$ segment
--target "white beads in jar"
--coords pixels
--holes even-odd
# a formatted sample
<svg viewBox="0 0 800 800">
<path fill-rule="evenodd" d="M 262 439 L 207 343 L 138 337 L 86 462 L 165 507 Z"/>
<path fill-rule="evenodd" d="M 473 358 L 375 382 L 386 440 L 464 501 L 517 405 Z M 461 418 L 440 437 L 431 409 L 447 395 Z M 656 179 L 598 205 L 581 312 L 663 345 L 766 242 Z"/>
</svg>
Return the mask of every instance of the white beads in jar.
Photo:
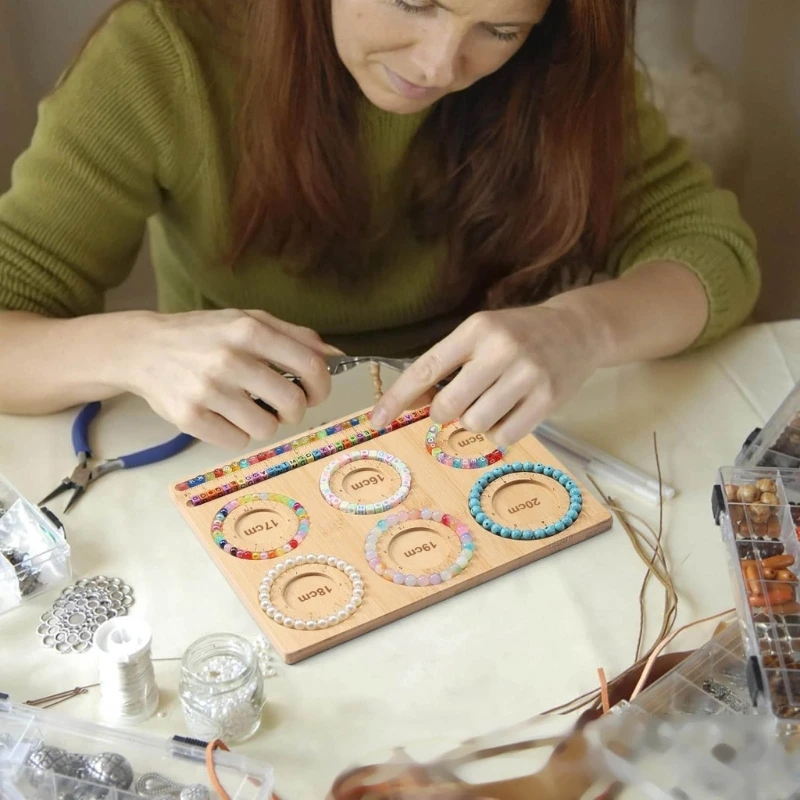
<svg viewBox="0 0 800 800">
<path fill-rule="evenodd" d="M 246 741 L 259 729 L 264 701 L 263 675 L 257 652 L 246 639 L 232 634 L 214 634 L 200 639 L 188 648 L 181 662 L 180 699 L 185 719 L 191 736 L 207 741 L 218 737 L 228 744 Z"/>
</svg>

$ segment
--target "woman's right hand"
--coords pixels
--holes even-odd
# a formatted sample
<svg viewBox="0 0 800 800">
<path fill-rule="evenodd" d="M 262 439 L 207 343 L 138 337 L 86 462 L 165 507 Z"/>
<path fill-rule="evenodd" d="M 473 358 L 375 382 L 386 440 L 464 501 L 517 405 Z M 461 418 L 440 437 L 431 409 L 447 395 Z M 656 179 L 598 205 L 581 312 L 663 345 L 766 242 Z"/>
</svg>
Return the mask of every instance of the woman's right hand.
<svg viewBox="0 0 800 800">
<path fill-rule="evenodd" d="M 127 375 L 125 389 L 143 397 L 156 413 L 194 437 L 224 447 L 245 448 L 251 439 L 266 440 L 274 434 L 279 423 L 299 424 L 307 408 L 323 402 L 330 392 L 331 380 L 324 358 L 341 352 L 324 342 L 315 331 L 282 321 L 263 311 L 220 310 L 167 314 L 136 314 L 135 337 L 127 364 L 121 364 Z M 303 389 L 278 374 L 270 365 L 299 377 Z M 259 398 L 276 410 L 275 416 L 258 406 L 250 395 Z"/>
</svg>

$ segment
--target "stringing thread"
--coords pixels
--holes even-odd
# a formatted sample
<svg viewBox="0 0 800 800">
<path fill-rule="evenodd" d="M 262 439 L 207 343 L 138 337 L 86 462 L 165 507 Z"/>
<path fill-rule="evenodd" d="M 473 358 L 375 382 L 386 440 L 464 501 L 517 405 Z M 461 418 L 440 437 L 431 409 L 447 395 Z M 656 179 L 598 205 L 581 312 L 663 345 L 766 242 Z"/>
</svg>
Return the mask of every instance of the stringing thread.
<svg viewBox="0 0 800 800">
<path fill-rule="evenodd" d="M 150 646 L 149 645 L 133 656 L 129 662 L 121 663 L 101 652 L 99 659 L 99 684 L 103 709 L 108 716 L 119 719 L 138 719 L 149 716 L 154 712 L 158 702 L 158 692 Z"/>
<path fill-rule="evenodd" d="M 381 365 L 377 362 L 370 362 L 368 367 L 370 375 L 372 379 L 374 395 L 374 399 L 377 404 L 380 401 L 383 395 L 383 391 L 381 371 Z"/>
</svg>

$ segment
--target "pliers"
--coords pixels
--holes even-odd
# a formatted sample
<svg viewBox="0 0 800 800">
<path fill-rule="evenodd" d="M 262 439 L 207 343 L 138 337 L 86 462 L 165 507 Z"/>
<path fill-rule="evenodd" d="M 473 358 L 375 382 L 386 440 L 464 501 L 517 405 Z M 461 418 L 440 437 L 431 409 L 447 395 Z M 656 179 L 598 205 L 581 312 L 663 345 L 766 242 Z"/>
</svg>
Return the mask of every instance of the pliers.
<svg viewBox="0 0 800 800">
<path fill-rule="evenodd" d="M 58 487 L 38 503 L 41 506 L 65 492 L 73 490 L 73 495 L 66 506 L 65 513 L 69 511 L 86 491 L 87 487 L 101 477 L 115 471 L 123 469 L 132 469 L 166 460 L 182 451 L 197 439 L 187 434 L 181 434 L 162 444 L 124 456 L 102 460 L 90 465 L 89 461 L 93 458 L 92 449 L 89 443 L 89 429 L 101 408 L 101 402 L 93 402 L 84 406 L 77 415 L 73 423 L 71 434 L 74 451 L 78 459 L 78 464 L 70 476 L 63 479 Z"/>
<path fill-rule="evenodd" d="M 401 373 L 407 369 L 415 362 L 417 358 L 388 358 L 380 356 L 334 356 L 326 358 L 329 373 L 333 376 L 346 372 L 360 364 L 375 363 Z M 436 383 L 435 388 L 441 389 L 451 381 L 460 370 L 460 369 Z"/>
<path fill-rule="evenodd" d="M 361 364 L 375 363 L 402 373 L 417 359 L 411 358 L 403 358 L 397 359 L 378 356 L 344 356 L 330 356 L 325 358 L 328 371 L 331 376 L 341 375 Z M 302 383 L 299 378 L 291 372 L 279 371 L 281 376 L 303 389 Z M 258 406 L 272 414 L 277 414 L 276 410 L 258 397 L 251 395 L 252 399 Z M 452 380 L 457 372 L 437 383 L 435 388 L 439 390 Z"/>
</svg>

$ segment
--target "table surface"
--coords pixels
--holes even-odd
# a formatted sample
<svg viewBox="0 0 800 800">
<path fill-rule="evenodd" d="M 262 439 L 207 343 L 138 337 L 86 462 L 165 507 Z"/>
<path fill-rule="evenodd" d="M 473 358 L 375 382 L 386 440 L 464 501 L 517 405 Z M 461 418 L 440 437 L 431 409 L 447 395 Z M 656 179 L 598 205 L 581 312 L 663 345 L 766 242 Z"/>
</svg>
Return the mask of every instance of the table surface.
<svg viewBox="0 0 800 800">
<path fill-rule="evenodd" d="M 456 742 L 527 718 L 595 688 L 599 666 L 611 677 L 632 663 L 638 629 L 638 597 L 645 570 L 619 523 L 608 532 L 294 666 L 278 665 L 278 675 L 266 681 L 268 700 L 261 732 L 235 750 L 273 764 L 282 800 L 321 799 L 336 775 L 368 753 L 427 738 Z M 599 372 L 552 420 L 570 433 L 654 474 L 653 433 L 657 433 L 663 478 L 679 492 L 664 508 L 665 547 L 680 599 L 678 625 L 732 608 L 733 594 L 720 537 L 711 517 L 710 492 L 718 467 L 732 463 L 744 438 L 773 413 L 800 377 L 800 320 L 745 328 L 715 347 L 672 360 Z M 97 575 L 118 576 L 133 587 L 136 600 L 131 613 L 142 617 L 152 626 L 154 658 L 179 657 L 196 638 L 223 630 L 254 638 L 259 630 L 169 500 L 167 485 L 240 455 L 199 444 L 170 461 L 132 472 L 114 474 L 97 483 L 64 519 L 71 544 L 75 579 Z M 0 688 L 18 703 L 97 681 L 94 655 L 60 655 L 42 646 L 36 634 L 38 619 L 56 597 L 51 592 L 0 618 Z M 69 433 L 74 411 L 43 418 L 0 417 L 0 472 L 30 501 L 40 499 L 75 466 Z M 162 439 L 173 431 L 138 398 L 125 396 L 106 404 L 92 431 L 98 455 L 113 456 Z M 334 392 L 324 405 L 311 410 L 303 427 L 280 430 L 280 439 L 370 405 L 372 384 L 365 369 L 336 378 Z M 176 692 L 180 665 L 174 661 L 155 664 L 162 699 L 159 713 L 139 729 L 165 737 L 187 733 Z M 97 690 L 58 707 L 60 712 L 99 722 Z M 630 510 L 657 524 L 659 511 L 606 482 L 600 486 Z M 649 594 L 649 642 L 660 624 L 662 597 L 654 580 Z M 697 627 L 675 641 L 679 648 L 701 645 L 711 629 Z"/>
</svg>

